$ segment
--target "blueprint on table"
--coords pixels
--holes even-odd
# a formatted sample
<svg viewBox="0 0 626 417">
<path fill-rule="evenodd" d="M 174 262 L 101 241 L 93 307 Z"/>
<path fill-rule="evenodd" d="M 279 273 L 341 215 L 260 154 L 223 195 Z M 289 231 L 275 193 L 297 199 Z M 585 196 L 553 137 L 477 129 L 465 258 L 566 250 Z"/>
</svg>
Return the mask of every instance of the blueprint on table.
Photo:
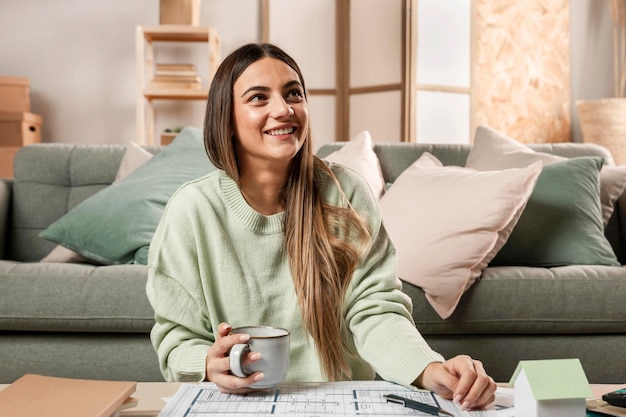
<svg viewBox="0 0 626 417">
<path fill-rule="evenodd" d="M 183 384 L 170 400 L 158 417 L 197 417 L 211 415 L 218 415 L 228 417 L 292 416 L 296 415 L 304 417 L 333 416 L 341 417 L 358 416 L 431 416 L 408 408 L 401 405 L 387 402 L 382 396 L 386 394 L 394 394 L 425 403 L 438 406 L 451 412 L 458 417 L 496 417 L 495 411 L 464 411 L 451 401 L 445 400 L 428 391 L 418 391 L 385 381 L 348 381 L 327 383 L 283 383 L 272 389 L 247 395 L 222 394 L 213 383 Z"/>
</svg>

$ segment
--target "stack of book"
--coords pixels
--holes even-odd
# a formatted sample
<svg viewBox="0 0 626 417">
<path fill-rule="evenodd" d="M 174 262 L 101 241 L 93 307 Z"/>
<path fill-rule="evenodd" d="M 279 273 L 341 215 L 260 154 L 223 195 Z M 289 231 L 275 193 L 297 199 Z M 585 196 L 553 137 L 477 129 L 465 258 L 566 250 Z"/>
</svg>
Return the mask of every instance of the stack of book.
<svg viewBox="0 0 626 417">
<path fill-rule="evenodd" d="M 157 64 L 155 66 L 155 71 L 154 76 L 150 83 L 149 89 L 189 89 L 198 90 L 202 89 L 202 79 L 197 75 L 195 65 L 193 64 Z"/>
<path fill-rule="evenodd" d="M 32 374 L 27 374 L 0 391 L 0 416 L 15 417 L 30 417 L 35 416 L 58 417 L 108 417 L 117 416 L 119 411 L 137 406 L 138 400 L 130 396 L 136 391 L 136 381 L 118 381 L 90 380 L 54 377 Z"/>
</svg>

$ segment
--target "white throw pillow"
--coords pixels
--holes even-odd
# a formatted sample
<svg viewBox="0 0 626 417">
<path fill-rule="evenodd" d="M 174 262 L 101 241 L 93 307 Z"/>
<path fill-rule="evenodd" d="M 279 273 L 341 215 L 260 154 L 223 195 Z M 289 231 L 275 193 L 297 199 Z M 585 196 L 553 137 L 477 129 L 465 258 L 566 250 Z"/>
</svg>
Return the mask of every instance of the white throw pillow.
<svg viewBox="0 0 626 417">
<path fill-rule="evenodd" d="M 61 245 L 57 245 L 50 253 L 39 262 L 54 263 L 91 263 L 92 261 L 77 253 Z"/>
<path fill-rule="evenodd" d="M 559 156 L 535 151 L 529 147 L 487 126 L 479 126 L 476 131 L 473 146 L 468 156 L 466 167 L 481 170 L 494 170 L 523 167 L 540 160 L 545 164 L 560 161 L 567 158 Z M 608 165 L 603 165 L 600 175 L 600 199 L 602 207 L 602 220 L 605 227 L 609 222 L 617 200 L 626 188 L 626 165 Z M 609 164 L 613 161 L 604 161 Z"/>
<path fill-rule="evenodd" d="M 128 144 L 116 175 L 114 183 L 119 181 L 144 164 L 150 160 L 154 155 L 136 143 L 131 141 Z M 71 250 L 58 244 L 50 253 L 39 262 L 56 263 L 89 263 L 94 262 L 89 259 Z"/>
<path fill-rule="evenodd" d="M 119 181 L 150 160 L 154 155 L 135 142 L 131 141 L 128 144 L 116 176 L 114 183 Z"/>
<path fill-rule="evenodd" d="M 525 168 L 483 172 L 455 166 L 444 167 L 432 154 L 425 153 L 402 173 L 381 199 L 380 204 L 385 225 L 397 251 L 399 278 L 422 288 L 435 311 L 445 320 L 452 314 L 462 295 L 478 278 L 483 270 L 505 243 L 518 220 L 531 194 L 543 166 L 540 161 Z"/>
<path fill-rule="evenodd" d="M 340 149 L 328 155 L 325 160 L 346 166 L 352 169 L 362 176 L 370 186 L 376 199 L 380 199 L 384 192 L 385 185 L 379 161 L 376 154 L 373 150 L 373 145 L 371 136 L 368 131 L 363 131 L 348 142 Z"/>
</svg>

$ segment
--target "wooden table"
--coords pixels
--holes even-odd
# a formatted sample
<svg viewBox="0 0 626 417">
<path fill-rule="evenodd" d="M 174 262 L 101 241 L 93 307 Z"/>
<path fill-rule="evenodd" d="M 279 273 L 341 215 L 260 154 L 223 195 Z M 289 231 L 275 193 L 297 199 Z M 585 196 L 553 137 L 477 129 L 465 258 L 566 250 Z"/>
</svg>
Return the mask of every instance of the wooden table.
<svg viewBox="0 0 626 417">
<path fill-rule="evenodd" d="M 150 382 L 138 382 L 136 391 L 132 396 L 138 399 L 138 405 L 120 412 L 120 417 L 156 417 L 166 404 L 163 398 L 173 397 L 182 383 Z M 602 394 L 624 387 L 626 384 L 592 384 L 591 387 L 594 394 L 594 398 L 600 398 Z M 9 385 L 0 385 L 0 390 Z"/>
</svg>

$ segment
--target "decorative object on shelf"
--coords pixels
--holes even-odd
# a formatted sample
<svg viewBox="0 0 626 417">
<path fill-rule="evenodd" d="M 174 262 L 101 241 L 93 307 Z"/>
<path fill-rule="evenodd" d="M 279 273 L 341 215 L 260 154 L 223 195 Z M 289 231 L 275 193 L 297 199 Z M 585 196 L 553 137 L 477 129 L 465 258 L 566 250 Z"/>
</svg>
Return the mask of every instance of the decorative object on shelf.
<svg viewBox="0 0 626 417">
<path fill-rule="evenodd" d="M 160 144 L 163 145 L 169 145 L 176 137 L 182 131 L 183 127 L 181 126 L 177 126 L 170 128 L 166 128 L 162 134 L 161 135 Z"/>
<path fill-rule="evenodd" d="M 596 143 L 607 147 L 611 152 L 617 164 L 626 164 L 626 100 L 625 96 L 626 84 L 626 2 L 622 0 L 610 0 L 610 7 L 612 19 L 613 31 L 614 95 L 614 97 L 594 100 L 580 100 L 575 103 L 579 114 L 581 128 L 585 142 Z"/>
<path fill-rule="evenodd" d="M 168 24 L 185 25 L 198 26 L 200 18 L 201 0 L 160 0 L 160 24 L 163 25 Z"/>
<path fill-rule="evenodd" d="M 609 149 L 613 156 L 616 163 L 621 164 L 626 164 L 626 98 L 621 97 L 592 100 L 580 100 L 575 103 L 578 111 L 583 137 L 585 142 L 595 143 L 604 146 Z"/>
</svg>

